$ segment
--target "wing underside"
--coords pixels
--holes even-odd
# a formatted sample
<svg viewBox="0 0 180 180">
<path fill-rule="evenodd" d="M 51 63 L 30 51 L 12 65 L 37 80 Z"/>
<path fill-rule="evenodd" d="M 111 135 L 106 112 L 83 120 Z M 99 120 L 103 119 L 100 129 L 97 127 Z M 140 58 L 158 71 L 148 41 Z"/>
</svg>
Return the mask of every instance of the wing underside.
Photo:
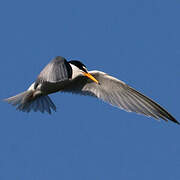
<svg viewBox="0 0 180 180">
<path fill-rule="evenodd" d="M 56 83 L 62 81 L 68 80 L 69 76 L 70 78 L 72 74 L 72 70 L 69 64 L 63 57 L 58 56 L 54 59 L 42 70 L 37 79 L 37 81 L 42 81 Z"/>
<path fill-rule="evenodd" d="M 77 78 L 70 83 L 64 90 L 66 92 L 70 92 L 84 95 L 88 95 L 96 97 L 112 105 L 120 108 L 125 110 L 129 112 L 135 112 L 139 114 L 142 114 L 146 116 L 152 117 L 156 119 L 160 119 L 161 118 L 165 120 L 165 121 L 170 120 L 174 122 L 179 124 L 179 123 L 174 117 L 158 104 L 149 98 L 134 89 L 130 87 L 122 81 L 119 80 L 102 72 L 98 71 L 90 71 L 89 73 L 99 81 L 99 84 L 95 83 L 91 80 L 86 77 L 82 76 L 77 77 Z"/>
</svg>

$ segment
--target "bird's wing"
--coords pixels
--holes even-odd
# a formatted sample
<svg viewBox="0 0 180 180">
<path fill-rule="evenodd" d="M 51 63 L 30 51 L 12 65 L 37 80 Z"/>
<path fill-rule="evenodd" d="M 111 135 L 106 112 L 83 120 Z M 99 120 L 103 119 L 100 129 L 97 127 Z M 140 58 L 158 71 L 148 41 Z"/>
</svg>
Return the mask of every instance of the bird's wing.
<svg viewBox="0 0 180 180">
<path fill-rule="evenodd" d="M 56 83 L 62 81 L 68 80 L 69 77 L 71 77 L 72 71 L 71 67 L 65 59 L 61 57 L 57 57 L 54 59 L 42 70 L 37 79 L 37 82 L 42 81 L 53 83 Z"/>
<path fill-rule="evenodd" d="M 174 122 L 179 124 L 179 122 L 171 115 L 164 109 L 159 105 L 149 98 L 140 93 L 123 82 L 103 72 L 97 71 L 90 71 L 89 73 L 98 80 L 99 84 L 96 83 L 86 77 L 82 76 L 77 77 L 77 78 L 70 83 L 69 84 L 64 90 L 66 92 L 79 93 L 77 94 L 88 95 L 93 96 L 103 100 L 104 101 L 109 103 L 114 106 L 116 106 L 129 112 L 134 112 L 148 116 L 153 117 L 157 119 L 161 118 L 167 121 L 168 119 Z"/>
</svg>

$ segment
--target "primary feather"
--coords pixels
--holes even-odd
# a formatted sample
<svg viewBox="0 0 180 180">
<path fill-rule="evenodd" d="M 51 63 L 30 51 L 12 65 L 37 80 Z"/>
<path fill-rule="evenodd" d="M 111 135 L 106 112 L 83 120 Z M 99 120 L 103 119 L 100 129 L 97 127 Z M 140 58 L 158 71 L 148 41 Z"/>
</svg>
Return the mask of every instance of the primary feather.
<svg viewBox="0 0 180 180">
<path fill-rule="evenodd" d="M 115 78 L 103 72 L 97 71 L 89 71 L 90 74 L 98 80 L 99 84 L 97 84 L 93 82 L 87 78 L 82 76 L 80 76 L 73 80 L 63 91 L 68 92 L 76 93 L 78 94 L 94 96 L 95 97 L 101 99 L 106 102 L 112 104 L 110 105 L 116 106 L 129 112 L 134 112 L 148 116 L 153 117 L 157 119 L 161 118 L 167 121 L 168 119 L 174 122 L 179 124 L 179 122 L 163 108 L 158 104 L 149 98 L 140 93 L 126 84 L 122 81 Z"/>
</svg>

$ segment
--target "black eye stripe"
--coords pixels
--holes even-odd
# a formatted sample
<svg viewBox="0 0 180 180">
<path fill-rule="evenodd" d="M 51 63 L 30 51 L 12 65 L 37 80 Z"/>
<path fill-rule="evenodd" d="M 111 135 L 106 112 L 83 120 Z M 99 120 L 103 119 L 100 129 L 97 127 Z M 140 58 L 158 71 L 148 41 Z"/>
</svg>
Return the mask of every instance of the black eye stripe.
<svg viewBox="0 0 180 180">
<path fill-rule="evenodd" d="M 87 71 L 84 67 L 82 70 L 87 73 Z"/>
</svg>

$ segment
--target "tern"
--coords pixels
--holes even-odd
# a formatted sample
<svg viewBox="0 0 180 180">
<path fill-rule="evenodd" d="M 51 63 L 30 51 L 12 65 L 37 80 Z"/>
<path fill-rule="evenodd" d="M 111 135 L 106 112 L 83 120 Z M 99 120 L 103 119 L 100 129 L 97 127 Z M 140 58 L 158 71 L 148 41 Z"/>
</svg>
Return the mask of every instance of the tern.
<svg viewBox="0 0 180 180">
<path fill-rule="evenodd" d="M 158 104 L 146 96 L 136 90 L 132 88 L 122 81 L 103 72 L 95 70 L 93 71 L 88 71 L 86 67 L 83 63 L 78 60 L 67 61 L 64 57 L 58 56 L 53 59 L 45 67 L 40 73 L 35 82 L 25 91 L 21 93 L 4 100 L 18 108 L 16 109 L 25 112 L 30 112 L 31 110 L 43 112 L 46 112 L 50 114 L 52 110 L 56 111 L 56 107 L 48 95 L 49 94 L 57 92 L 69 92 L 77 94 L 86 95 L 92 96 L 100 99 L 112 105 L 120 108 L 125 110 L 129 112 L 133 112 L 158 119 L 162 119 L 166 121 L 170 120 L 178 124 L 180 124 L 172 115 Z"/>
</svg>

